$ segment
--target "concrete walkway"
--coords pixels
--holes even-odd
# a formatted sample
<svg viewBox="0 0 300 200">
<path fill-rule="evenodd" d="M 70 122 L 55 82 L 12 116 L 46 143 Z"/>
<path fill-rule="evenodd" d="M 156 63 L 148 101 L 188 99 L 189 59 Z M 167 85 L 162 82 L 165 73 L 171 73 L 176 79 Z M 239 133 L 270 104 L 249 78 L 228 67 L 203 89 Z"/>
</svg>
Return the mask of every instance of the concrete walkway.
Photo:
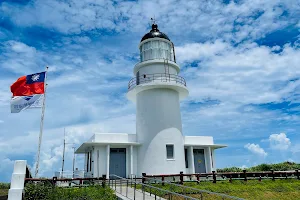
<svg viewBox="0 0 300 200">
<path fill-rule="evenodd" d="M 135 200 L 164 200 L 166 199 L 157 196 L 155 199 L 155 197 L 152 193 L 150 197 L 150 193 L 146 192 L 144 194 L 141 190 L 137 189 L 134 193 L 134 188 L 123 186 L 116 186 L 116 189 L 115 187 L 111 187 L 114 191 L 115 189 L 116 194 L 120 199 L 127 200 L 134 200 L 134 196 L 135 196 Z"/>
</svg>

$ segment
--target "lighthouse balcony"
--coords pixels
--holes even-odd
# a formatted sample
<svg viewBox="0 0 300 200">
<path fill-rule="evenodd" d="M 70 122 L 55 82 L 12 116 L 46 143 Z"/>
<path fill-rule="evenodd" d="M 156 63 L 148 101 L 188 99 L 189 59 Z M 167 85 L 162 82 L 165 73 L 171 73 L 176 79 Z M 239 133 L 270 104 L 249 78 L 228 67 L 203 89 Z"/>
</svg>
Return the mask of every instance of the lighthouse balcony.
<svg viewBox="0 0 300 200">
<path fill-rule="evenodd" d="M 184 78 L 180 76 L 173 74 L 158 73 L 154 74 L 145 74 L 131 79 L 128 84 L 128 90 L 130 90 L 134 88 L 139 85 L 145 84 L 149 84 L 153 83 L 158 84 L 177 84 L 186 87 L 186 82 Z"/>
</svg>

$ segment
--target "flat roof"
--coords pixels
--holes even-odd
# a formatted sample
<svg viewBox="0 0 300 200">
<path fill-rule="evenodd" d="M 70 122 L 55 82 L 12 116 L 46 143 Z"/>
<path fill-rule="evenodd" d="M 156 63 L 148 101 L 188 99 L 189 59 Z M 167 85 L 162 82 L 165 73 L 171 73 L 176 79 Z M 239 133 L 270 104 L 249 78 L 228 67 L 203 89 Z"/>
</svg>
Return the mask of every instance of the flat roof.
<svg viewBox="0 0 300 200">
<path fill-rule="evenodd" d="M 81 146 L 76 149 L 75 153 L 78 154 L 86 153 L 87 152 L 87 148 L 94 146 L 101 146 L 110 145 L 127 146 L 131 146 L 131 145 L 135 146 L 139 146 L 140 144 L 141 143 L 127 142 L 114 142 L 116 143 L 112 142 L 86 142 L 81 145 Z"/>
<path fill-rule="evenodd" d="M 186 146 L 201 147 L 210 147 L 214 149 L 224 148 L 228 146 L 227 145 L 219 144 L 207 144 L 209 145 L 202 144 L 196 145 L 198 144 L 184 144 L 185 148 Z"/>
</svg>

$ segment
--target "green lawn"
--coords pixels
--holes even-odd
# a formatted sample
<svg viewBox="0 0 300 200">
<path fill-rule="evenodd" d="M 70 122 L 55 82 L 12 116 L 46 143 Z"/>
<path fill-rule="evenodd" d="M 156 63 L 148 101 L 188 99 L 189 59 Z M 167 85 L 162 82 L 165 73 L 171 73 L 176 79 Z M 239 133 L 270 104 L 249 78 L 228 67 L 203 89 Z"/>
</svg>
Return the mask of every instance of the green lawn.
<svg viewBox="0 0 300 200">
<path fill-rule="evenodd" d="M 208 190 L 214 192 L 222 193 L 242 198 L 249 199 L 254 199 L 256 200 L 261 199 L 284 200 L 300 199 L 300 180 L 292 179 L 282 179 L 280 180 L 274 180 L 276 181 L 268 180 L 263 180 L 261 183 L 257 180 L 250 180 L 246 182 L 242 181 L 233 181 L 233 183 L 229 183 L 228 181 L 220 181 L 215 184 L 211 182 L 200 182 L 200 184 L 192 183 L 185 183 L 185 185 L 204 190 Z M 211 199 L 216 199 L 212 197 Z"/>
<path fill-rule="evenodd" d="M 0 197 L 3 196 L 9 195 L 8 194 L 8 189 L 0 189 Z"/>
</svg>

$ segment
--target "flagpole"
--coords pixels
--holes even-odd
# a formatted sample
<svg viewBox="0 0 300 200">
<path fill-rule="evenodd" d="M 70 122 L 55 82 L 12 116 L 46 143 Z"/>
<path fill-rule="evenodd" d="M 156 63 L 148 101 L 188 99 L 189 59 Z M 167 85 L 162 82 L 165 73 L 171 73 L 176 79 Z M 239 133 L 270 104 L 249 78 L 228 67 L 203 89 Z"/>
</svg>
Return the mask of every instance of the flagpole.
<svg viewBox="0 0 300 200">
<path fill-rule="evenodd" d="M 46 82 L 47 76 L 48 66 L 46 66 L 46 70 L 44 84 L 44 95 L 42 107 L 42 111 L 41 118 L 40 127 L 39 140 L 38 147 L 37 158 L 35 172 L 35 177 L 37 178 L 39 170 L 40 153 L 41 148 L 42 138 L 44 122 L 45 105 L 46 93 L 47 84 Z"/>
</svg>

